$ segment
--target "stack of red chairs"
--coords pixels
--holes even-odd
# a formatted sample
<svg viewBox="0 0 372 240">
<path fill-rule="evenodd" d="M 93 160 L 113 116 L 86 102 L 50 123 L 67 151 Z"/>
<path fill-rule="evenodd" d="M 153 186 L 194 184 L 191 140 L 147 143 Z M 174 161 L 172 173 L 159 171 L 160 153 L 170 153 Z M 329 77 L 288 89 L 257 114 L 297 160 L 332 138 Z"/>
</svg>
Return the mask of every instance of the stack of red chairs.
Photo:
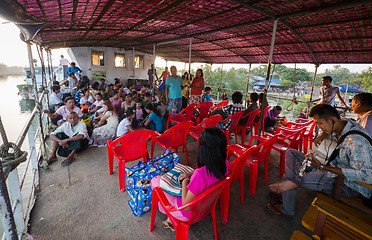
<svg viewBox="0 0 372 240">
<path fill-rule="evenodd" d="M 228 129 L 227 130 L 221 129 L 225 134 L 226 135 L 227 143 L 229 143 L 229 136 L 230 132 L 234 132 L 235 137 L 235 141 L 237 144 L 237 129 L 239 121 L 244 113 L 244 111 L 239 111 L 225 119 L 225 120 L 220 121 L 220 123 L 224 123 L 230 121 L 231 119 L 231 122 Z"/>
<path fill-rule="evenodd" d="M 241 119 L 248 117 L 247 123 L 243 125 L 239 125 L 238 123 L 237 132 L 237 133 L 241 133 L 241 143 L 244 144 L 245 142 L 245 140 L 247 128 L 250 128 L 251 134 L 252 137 L 253 135 L 253 127 L 254 121 L 257 115 L 260 114 L 261 110 L 260 109 L 256 109 L 250 112 L 245 115 L 242 116 Z"/>
<path fill-rule="evenodd" d="M 178 114 L 172 113 L 171 112 L 168 116 L 167 127 L 168 130 L 170 122 L 176 123 L 177 124 L 183 122 L 191 121 L 192 115 L 195 108 L 196 104 L 192 104 L 188 106 L 179 113 Z"/>
<path fill-rule="evenodd" d="M 270 110 L 271 106 L 267 106 L 264 110 L 262 121 L 262 135 L 264 135 L 264 130 L 265 128 L 264 129 L 265 125 L 264 127 L 265 118 L 269 110 Z M 255 135 L 258 135 L 259 130 L 259 126 L 260 122 L 258 121 L 259 122 L 254 122 L 255 131 Z"/>
<path fill-rule="evenodd" d="M 192 116 L 192 119 L 196 125 L 200 123 L 204 119 L 208 117 L 208 114 L 210 109 L 213 105 L 213 103 L 209 101 L 205 102 L 204 102 L 196 106 L 195 109 L 199 110 L 199 116 Z"/>
<path fill-rule="evenodd" d="M 198 141 L 198 148 L 199 146 L 199 142 L 201 134 L 205 128 L 209 127 L 216 126 L 222 117 L 221 115 L 215 115 L 206 119 L 200 123 L 196 126 L 190 128 L 188 134 L 192 137 Z"/>
</svg>

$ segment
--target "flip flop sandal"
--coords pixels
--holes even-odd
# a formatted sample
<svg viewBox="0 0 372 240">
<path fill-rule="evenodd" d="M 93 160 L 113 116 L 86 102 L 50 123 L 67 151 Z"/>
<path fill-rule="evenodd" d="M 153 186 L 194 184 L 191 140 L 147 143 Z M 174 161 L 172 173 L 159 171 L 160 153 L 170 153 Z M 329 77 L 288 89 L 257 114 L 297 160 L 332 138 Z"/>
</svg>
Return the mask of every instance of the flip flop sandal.
<svg viewBox="0 0 372 240">
<path fill-rule="evenodd" d="M 282 195 L 283 194 L 279 193 L 273 191 L 270 191 L 269 194 L 271 198 L 281 204 L 282 202 Z"/>
<path fill-rule="evenodd" d="M 279 215 L 287 216 L 283 211 L 280 206 L 280 204 L 269 204 L 271 203 L 267 204 L 266 208 L 273 213 Z"/>
<path fill-rule="evenodd" d="M 73 158 L 71 159 L 66 159 L 62 161 L 61 166 L 67 166 L 72 163 L 75 159 Z"/>
<path fill-rule="evenodd" d="M 170 224 L 167 222 L 166 223 L 164 222 L 163 221 L 162 226 L 163 228 L 168 229 L 170 229 L 173 233 L 175 230 L 174 226 Z"/>
</svg>

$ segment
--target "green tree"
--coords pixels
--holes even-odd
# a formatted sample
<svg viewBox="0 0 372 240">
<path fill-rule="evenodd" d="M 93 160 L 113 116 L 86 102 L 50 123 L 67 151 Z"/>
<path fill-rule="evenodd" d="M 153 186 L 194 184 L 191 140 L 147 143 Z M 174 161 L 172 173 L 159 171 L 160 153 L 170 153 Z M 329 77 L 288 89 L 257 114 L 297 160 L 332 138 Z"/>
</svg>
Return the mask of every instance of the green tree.
<svg viewBox="0 0 372 240">
<path fill-rule="evenodd" d="M 356 83 L 360 83 L 365 88 L 369 91 L 371 92 L 372 90 L 372 67 L 367 68 L 369 69 L 363 71 L 360 73 L 355 75 L 355 78 L 350 82 Z"/>
<path fill-rule="evenodd" d="M 333 80 L 332 83 L 333 84 L 338 85 L 346 83 L 355 76 L 354 75 L 354 74 L 350 72 L 350 70 L 346 68 L 344 68 L 339 65 L 336 65 L 332 68 L 334 69 L 326 69 L 323 75 L 322 76 L 331 76 Z M 321 78 L 321 76 L 319 77 Z"/>
</svg>

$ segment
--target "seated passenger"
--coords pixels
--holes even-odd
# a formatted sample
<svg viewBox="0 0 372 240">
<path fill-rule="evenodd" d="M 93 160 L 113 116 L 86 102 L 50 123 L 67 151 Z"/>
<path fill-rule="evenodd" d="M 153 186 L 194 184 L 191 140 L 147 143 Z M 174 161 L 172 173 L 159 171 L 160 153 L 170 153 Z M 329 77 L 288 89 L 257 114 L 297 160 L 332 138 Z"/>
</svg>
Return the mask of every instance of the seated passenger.
<svg viewBox="0 0 372 240">
<path fill-rule="evenodd" d="M 52 87 L 52 91 L 53 91 L 50 97 L 50 103 L 53 105 L 62 105 L 63 103 L 63 101 L 59 93 L 60 93 L 60 86 L 57 85 Z"/>
<path fill-rule="evenodd" d="M 83 91 L 83 95 L 80 99 L 80 106 L 85 106 L 83 105 L 91 106 L 95 100 L 92 93 L 88 90 L 86 89 L 84 90 Z"/>
<path fill-rule="evenodd" d="M 229 162 L 226 158 L 227 154 L 227 142 L 224 133 L 216 127 L 207 127 L 202 133 L 200 139 L 200 145 L 197 159 L 199 168 L 187 173 L 184 173 L 179 176 L 178 180 L 182 185 L 182 197 L 177 196 L 164 192 L 169 202 L 173 207 L 177 208 L 188 203 L 207 190 L 215 184 L 225 178 L 229 171 Z M 184 210 L 175 212 L 171 212 L 172 216 L 181 221 L 187 222 L 190 218 L 191 213 L 189 207 Z M 163 223 L 163 228 L 169 228 L 174 232 L 174 228 L 169 218 L 167 218 Z M 151 184 L 152 188 L 160 186 L 160 175 L 151 180 Z M 165 214 L 166 213 L 159 202 L 159 211 Z"/>
<path fill-rule="evenodd" d="M 230 105 L 222 107 L 219 107 L 214 110 L 212 114 L 214 115 L 219 114 L 221 114 L 223 117 L 225 119 L 240 111 L 246 110 L 242 103 L 243 94 L 237 91 L 232 94 L 233 105 Z M 230 126 L 231 122 L 231 118 L 229 121 L 223 123 L 219 123 L 218 126 L 220 128 L 224 130 L 227 130 Z"/>
<path fill-rule="evenodd" d="M 102 104 L 103 102 L 101 93 L 97 92 L 99 93 L 96 93 L 95 98 L 96 100 L 95 101 L 90 107 L 88 111 L 90 114 L 94 114 L 98 109 L 102 108 Z"/>
<path fill-rule="evenodd" d="M 132 100 L 131 95 L 132 94 L 128 94 L 125 96 L 125 100 L 126 101 L 122 102 L 121 107 L 122 111 L 125 112 L 126 112 L 127 109 L 130 108 L 134 107 L 135 103 L 136 102 Z"/>
<path fill-rule="evenodd" d="M 151 95 L 148 91 L 146 94 L 145 92 L 143 99 L 143 104 L 142 102 L 143 106 L 146 106 L 146 104 L 151 103 L 152 103 L 151 96 Z"/>
<path fill-rule="evenodd" d="M 210 87 L 206 87 L 204 91 L 204 94 L 202 96 L 202 102 L 211 101 L 213 101 L 211 93 L 211 89 Z"/>
<path fill-rule="evenodd" d="M 301 110 L 299 118 L 301 118 L 306 119 L 307 117 L 308 111 L 308 107 L 305 107 L 305 108 Z"/>
<path fill-rule="evenodd" d="M 148 129 L 162 133 L 164 129 L 164 122 L 163 118 L 156 108 L 154 106 L 152 103 L 148 103 L 145 107 L 145 109 L 149 115 L 147 116 L 143 122 L 143 125 Z"/>
<path fill-rule="evenodd" d="M 258 105 L 257 103 L 259 96 L 256 92 L 251 92 L 249 96 L 249 104 L 247 108 L 244 112 L 243 116 L 249 113 L 254 110 L 258 109 Z M 245 125 L 247 122 L 249 117 L 244 117 L 246 118 L 242 118 L 239 122 L 240 125 Z"/>
<path fill-rule="evenodd" d="M 354 112 L 358 114 L 357 121 L 358 125 L 359 124 L 366 129 L 368 133 L 372 136 L 372 93 L 360 93 L 356 95 L 355 95 L 352 101 L 352 107 Z"/>
<path fill-rule="evenodd" d="M 335 140 L 340 141 L 338 146 L 328 159 L 327 163 L 323 164 L 310 153 L 306 155 L 296 150 L 290 149 L 286 152 L 285 167 L 285 173 L 282 180 L 274 184 L 270 185 L 271 197 L 282 200 L 282 204 L 267 204 L 269 210 L 277 214 L 295 216 L 295 207 L 297 188 L 301 187 L 326 193 L 331 195 L 337 175 L 345 177 L 344 183 L 341 196 L 353 198 L 363 196 L 370 199 L 372 189 L 363 186 L 355 183 L 354 181 L 372 184 L 372 146 L 367 138 L 368 134 L 366 130 L 358 124 L 350 120 L 342 120 L 337 110 L 328 104 L 320 104 L 313 107 L 310 111 L 310 116 L 323 132 L 314 140 L 314 144 L 318 144 L 330 135 Z M 302 176 L 299 175 L 299 167 L 306 157 L 311 157 L 311 160 L 313 168 Z M 355 130 L 363 134 L 357 133 L 348 134 L 348 132 Z"/>
<path fill-rule="evenodd" d="M 140 127 L 141 122 L 146 118 L 148 114 L 143 105 L 142 105 L 143 103 L 141 98 L 137 98 L 135 108 L 130 108 L 133 109 L 135 111 L 135 115 L 136 114 L 134 119 L 132 119 L 132 124 L 133 128 L 136 128 Z"/>
<path fill-rule="evenodd" d="M 140 92 L 142 89 L 141 81 L 139 80 L 137 80 L 136 83 L 135 87 L 134 85 L 134 90 L 137 90 L 135 91 Z"/>
<path fill-rule="evenodd" d="M 90 92 L 94 95 L 92 96 L 96 96 L 96 94 L 100 92 L 98 88 L 99 84 L 98 82 L 94 82 L 90 87 Z"/>
<path fill-rule="evenodd" d="M 48 165 L 57 160 L 56 155 L 57 151 L 59 156 L 66 157 L 61 164 L 62 166 L 66 166 L 73 162 L 75 153 L 83 150 L 87 148 L 88 146 L 89 137 L 85 123 L 79 120 L 77 113 L 72 111 L 67 114 L 67 121 L 50 134 L 50 138 L 53 142 L 52 153 L 48 160 Z"/>
<path fill-rule="evenodd" d="M 134 128 L 132 126 L 132 121 L 135 117 L 135 110 L 128 108 L 125 114 L 126 116 L 119 124 L 117 128 L 117 130 L 116 137 L 118 138 L 124 135 L 129 132 L 133 132 L 134 130 Z"/>
<path fill-rule="evenodd" d="M 43 110 L 43 112 L 47 114 L 51 119 L 54 119 L 60 116 L 62 116 L 63 121 L 67 121 L 67 114 L 71 112 L 73 112 L 77 113 L 77 114 L 80 119 L 83 115 L 79 107 L 75 106 L 75 102 L 74 98 L 70 97 L 66 97 L 68 98 L 65 98 L 65 105 L 58 108 L 59 109 L 53 114 L 48 110 Z"/>
<path fill-rule="evenodd" d="M 112 103 L 117 113 L 120 114 L 121 110 L 122 100 L 120 97 L 120 93 L 118 91 L 114 90 L 113 92 L 114 96 L 109 99 Z"/>
<path fill-rule="evenodd" d="M 91 141 L 92 144 L 98 146 L 104 146 L 107 142 L 109 140 L 113 140 L 116 136 L 116 132 L 118 124 L 118 115 L 115 110 L 111 102 L 109 101 L 104 101 L 102 107 L 102 108 L 104 112 L 99 116 L 94 119 L 95 122 L 94 127 L 92 134 Z"/>
<path fill-rule="evenodd" d="M 275 106 L 275 107 L 269 110 L 265 118 L 264 123 L 265 130 L 270 132 L 274 132 L 275 129 L 274 128 L 275 124 L 279 121 L 281 121 L 285 120 L 285 117 L 281 117 L 279 116 L 282 110 L 283 109 L 279 106 Z"/>
<path fill-rule="evenodd" d="M 103 91 L 107 90 L 106 89 L 107 85 L 105 82 L 106 81 L 103 77 L 102 79 L 101 77 L 100 82 L 98 86 L 98 90 Z"/>
</svg>

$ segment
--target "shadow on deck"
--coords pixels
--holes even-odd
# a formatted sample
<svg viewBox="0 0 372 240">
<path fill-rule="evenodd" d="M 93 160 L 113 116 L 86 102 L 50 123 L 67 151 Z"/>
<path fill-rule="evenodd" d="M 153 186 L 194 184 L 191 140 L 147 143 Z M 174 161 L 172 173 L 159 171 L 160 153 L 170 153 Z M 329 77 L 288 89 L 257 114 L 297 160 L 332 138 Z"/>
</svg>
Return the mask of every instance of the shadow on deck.
<svg viewBox="0 0 372 240">
<path fill-rule="evenodd" d="M 106 148 L 98 148 L 93 147 L 75 156 L 77 160 L 67 167 L 60 166 L 61 158 L 51 166 L 49 171 L 41 173 L 41 190 L 37 197 L 37 201 L 32 211 L 30 231 L 32 235 L 37 236 L 45 240 L 60 239 L 175 239 L 175 233 L 161 227 L 161 223 L 167 217 L 158 211 L 156 218 L 154 231 L 149 232 L 150 220 L 150 212 L 138 217 L 133 215 L 128 204 L 129 197 L 127 192 L 121 193 L 119 189 L 117 162 L 114 163 L 114 174 L 109 176 L 107 153 Z M 268 192 L 268 185 L 265 185 L 263 163 L 259 167 L 256 196 L 252 197 L 249 193 L 249 168 L 244 169 L 245 203 L 240 203 L 240 194 L 238 180 L 231 185 L 231 193 L 229 219 L 227 224 L 222 224 L 220 220 L 220 206 L 218 201 L 216 208 L 218 228 L 220 239 L 289 239 L 294 230 L 308 231 L 301 225 L 301 219 L 315 196 L 315 192 L 299 189 L 297 197 L 297 213 L 295 217 L 285 217 L 272 214 L 265 207 L 267 203 L 271 201 Z M 202 221 L 191 226 L 189 232 L 189 239 L 214 239 L 213 225 L 211 215 Z M 279 154 L 274 150 L 270 154 L 269 177 L 269 184 L 279 180 Z M 197 150 L 197 142 L 191 138 L 188 138 L 188 149 L 190 166 L 195 167 Z M 154 157 L 159 156 L 164 150 L 155 143 Z M 179 152 L 180 162 L 185 164 L 185 156 L 184 152 Z M 138 161 L 127 163 L 128 167 L 135 165 Z M 230 136 L 230 144 L 234 141 Z"/>
</svg>

